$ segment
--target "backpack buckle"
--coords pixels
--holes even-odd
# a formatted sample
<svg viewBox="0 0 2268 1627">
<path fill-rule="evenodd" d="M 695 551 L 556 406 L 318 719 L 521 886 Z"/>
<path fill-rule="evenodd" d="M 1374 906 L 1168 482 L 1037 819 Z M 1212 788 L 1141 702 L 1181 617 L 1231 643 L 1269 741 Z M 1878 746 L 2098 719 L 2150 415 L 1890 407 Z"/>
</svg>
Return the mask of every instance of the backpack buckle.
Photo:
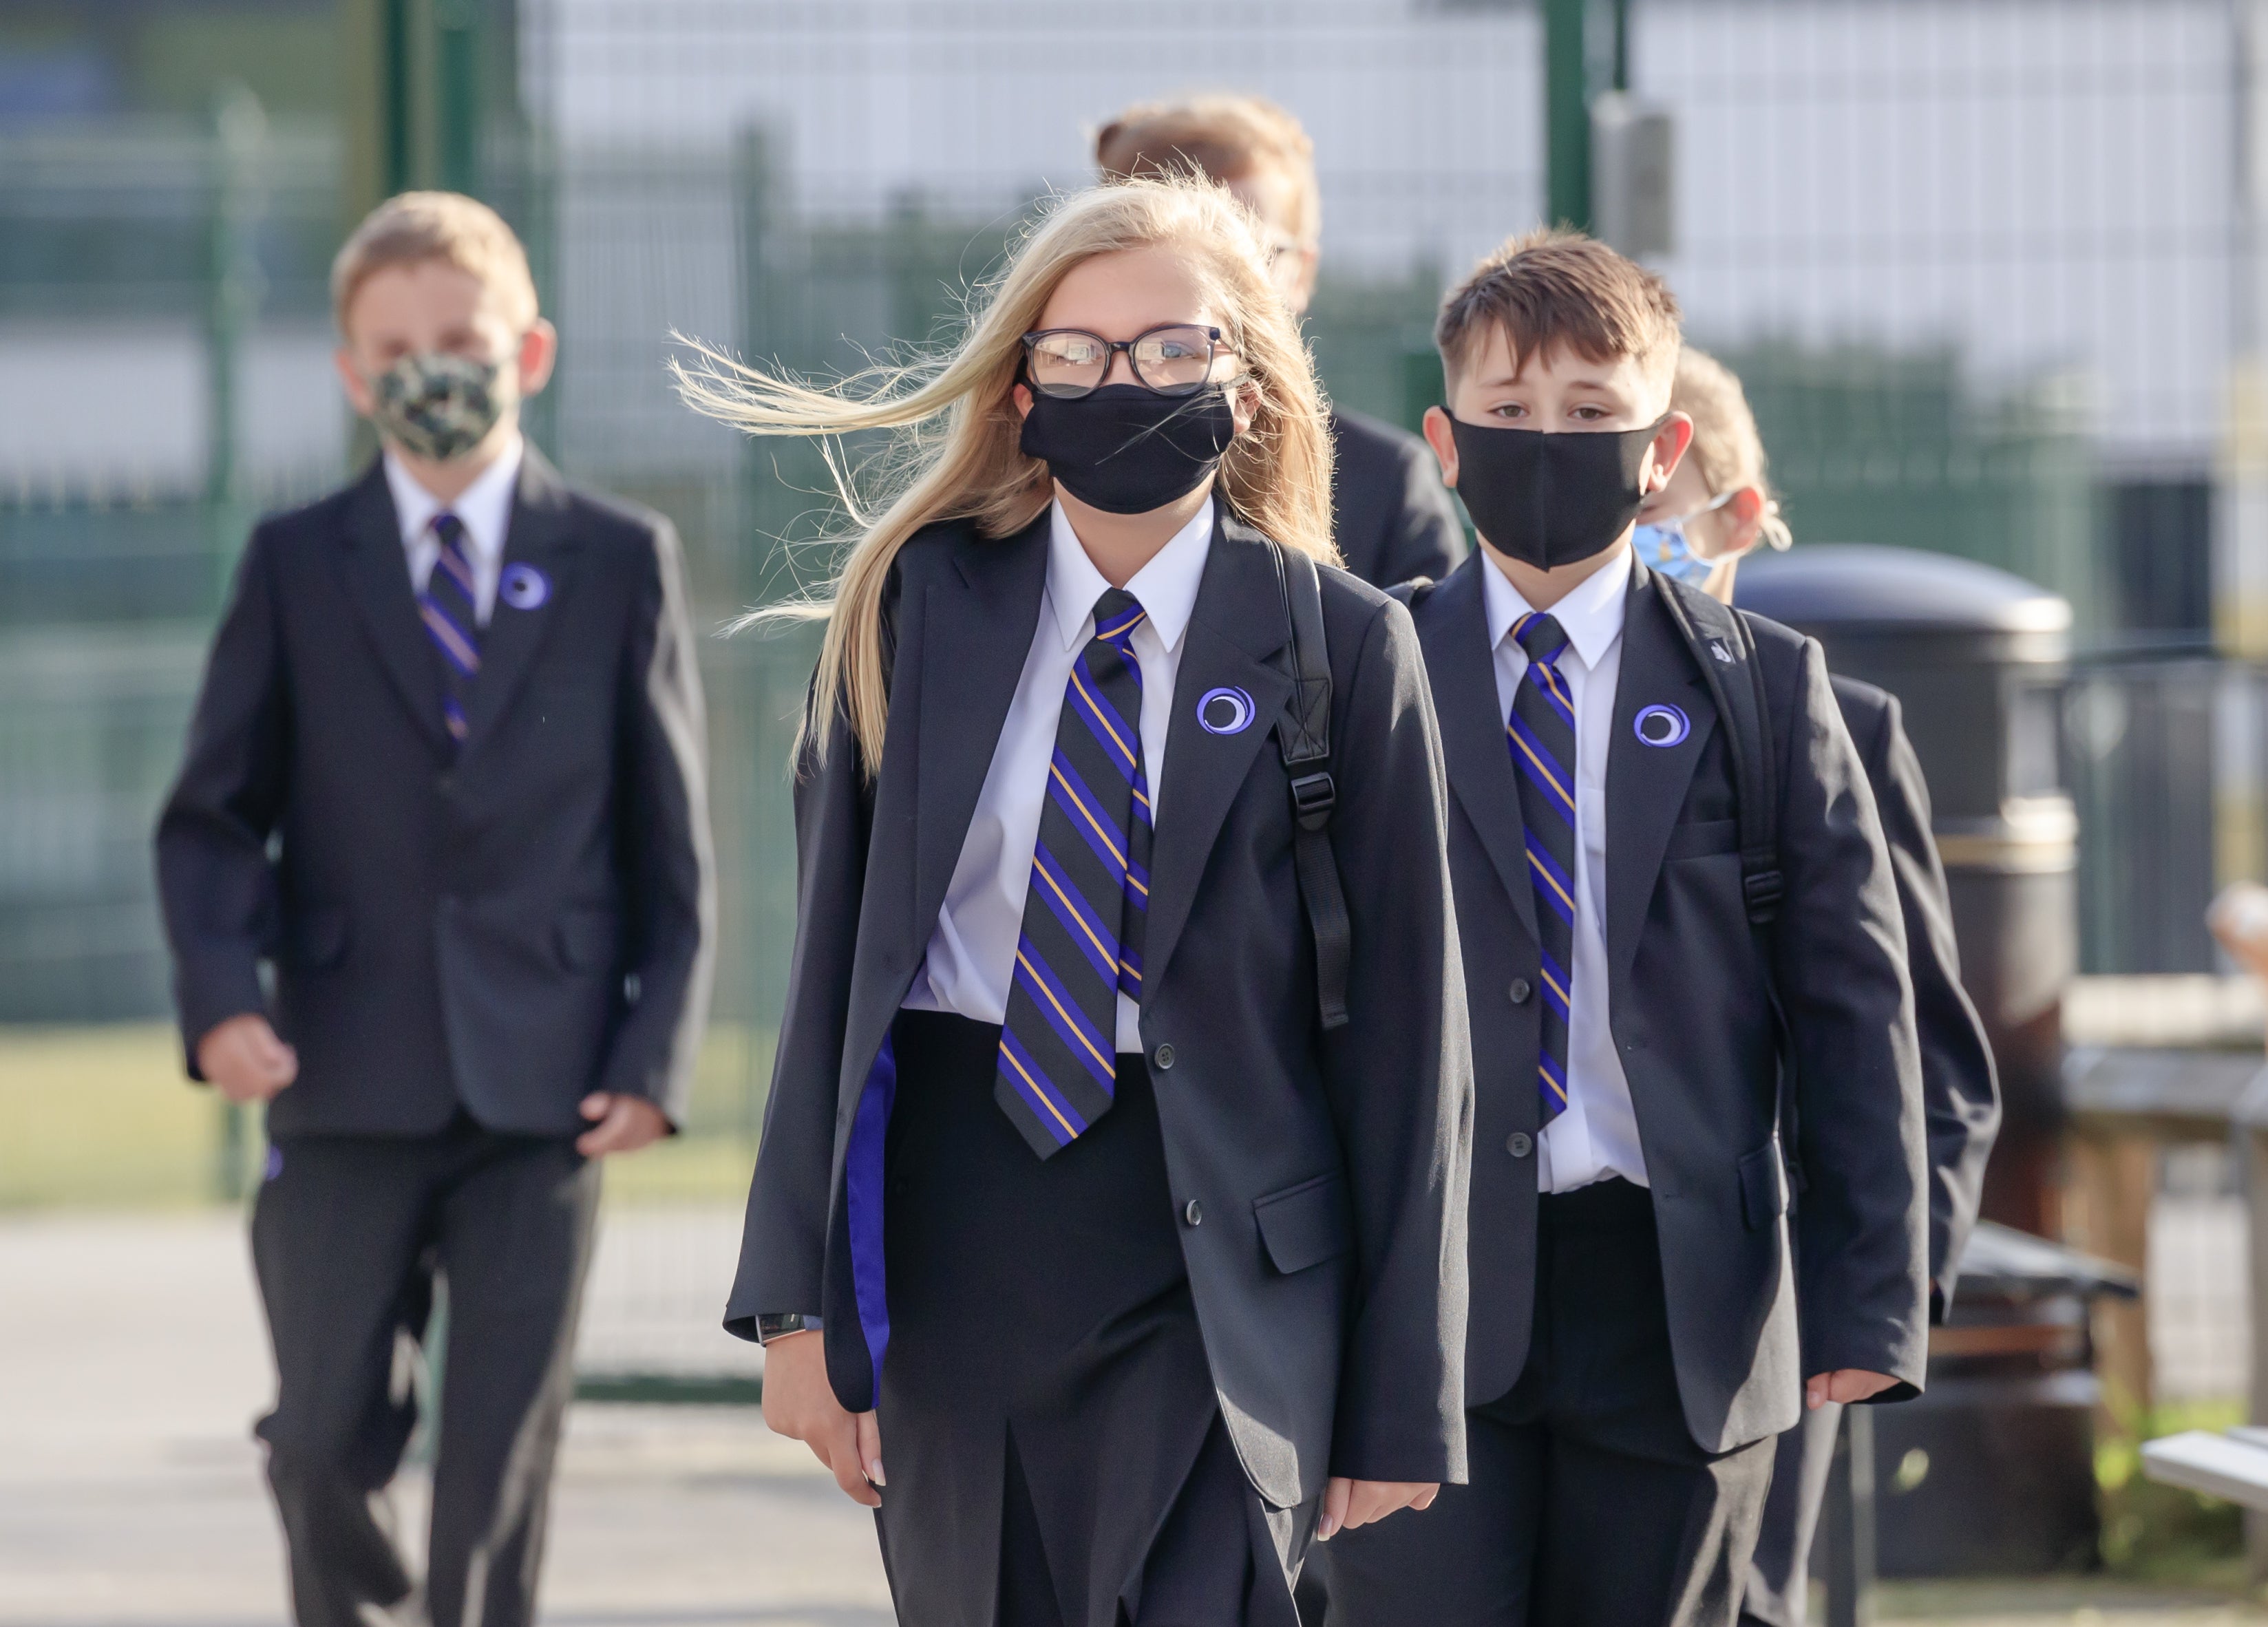
<svg viewBox="0 0 2268 1627">
<path fill-rule="evenodd" d="M 1332 776 L 1326 771 L 1294 777 L 1289 786 L 1294 815 L 1302 828 L 1312 831 L 1321 829 L 1329 821 L 1336 805 L 1336 787 Z"/>
<path fill-rule="evenodd" d="M 1750 924 L 1756 925 L 1767 924 L 1774 919 L 1785 891 L 1782 874 L 1776 867 L 1752 872 L 1743 877 L 1743 892 Z"/>
</svg>

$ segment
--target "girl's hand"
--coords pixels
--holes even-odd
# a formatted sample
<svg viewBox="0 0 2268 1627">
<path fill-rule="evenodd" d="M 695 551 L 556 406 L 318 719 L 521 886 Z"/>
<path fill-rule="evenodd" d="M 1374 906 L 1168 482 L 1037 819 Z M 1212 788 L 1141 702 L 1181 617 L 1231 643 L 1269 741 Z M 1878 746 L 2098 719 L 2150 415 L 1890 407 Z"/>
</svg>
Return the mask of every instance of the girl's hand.
<svg viewBox="0 0 2268 1627">
<path fill-rule="evenodd" d="M 843 1409 L 835 1396 L 825 1371 L 823 1336 L 808 1330 L 777 1337 L 766 1346 L 762 1410 L 767 1425 L 777 1433 L 803 1441 L 835 1476 L 843 1491 L 863 1506 L 880 1507 L 884 1478 L 876 1414 L 872 1411 L 853 1415 Z"/>
<path fill-rule="evenodd" d="M 1328 1481 L 1322 1514 L 1316 1533 L 1318 1540 L 1328 1541 L 1340 1530 L 1373 1522 L 1404 1507 L 1422 1511 L 1431 1506 L 1439 1491 L 1439 1483 L 1372 1482 L 1334 1476 Z"/>
</svg>

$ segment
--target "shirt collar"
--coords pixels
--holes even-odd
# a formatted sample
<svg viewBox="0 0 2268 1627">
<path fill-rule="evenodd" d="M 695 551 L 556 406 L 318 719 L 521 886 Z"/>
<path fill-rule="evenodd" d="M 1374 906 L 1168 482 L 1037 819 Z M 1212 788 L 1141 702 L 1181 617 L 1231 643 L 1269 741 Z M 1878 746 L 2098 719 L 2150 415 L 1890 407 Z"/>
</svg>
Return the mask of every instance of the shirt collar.
<svg viewBox="0 0 2268 1627">
<path fill-rule="evenodd" d="M 1587 671 L 1595 669 L 1623 631 L 1633 552 L 1625 542 L 1612 559 L 1574 588 L 1550 610 Z M 1516 622 L 1535 608 L 1485 554 L 1482 561 L 1484 603 L 1491 650 L 1503 643 Z"/>
<path fill-rule="evenodd" d="M 1176 650 L 1191 615 L 1209 553 L 1215 517 L 1215 503 L 1210 497 L 1201 509 L 1127 584 L 1169 653 Z M 1059 502 L 1051 504 L 1048 594 L 1064 650 L 1073 650 L 1089 622 L 1096 601 L 1110 586 L 1085 551 Z"/>
<path fill-rule="evenodd" d="M 453 503 L 445 505 L 412 476 L 390 447 L 381 454 L 385 474 L 399 519 L 405 548 L 414 548 L 426 534 L 433 518 L 446 508 L 462 522 L 470 547 L 488 557 L 501 556 L 509 526 L 511 508 L 524 457 L 525 439 L 515 434 L 497 457 Z"/>
</svg>

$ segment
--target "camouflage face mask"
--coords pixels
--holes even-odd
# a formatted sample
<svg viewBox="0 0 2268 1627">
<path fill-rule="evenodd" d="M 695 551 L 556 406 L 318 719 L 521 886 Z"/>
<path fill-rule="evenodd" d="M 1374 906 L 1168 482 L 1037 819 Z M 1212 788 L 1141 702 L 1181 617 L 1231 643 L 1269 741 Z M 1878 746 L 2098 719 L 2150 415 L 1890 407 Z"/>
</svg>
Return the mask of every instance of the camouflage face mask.
<svg viewBox="0 0 2268 1627">
<path fill-rule="evenodd" d="M 501 365 L 449 352 L 423 352 L 405 356 L 371 381 L 375 401 L 373 421 L 381 434 L 402 451 L 423 459 L 443 462 L 463 455 L 479 445 L 497 422 L 504 407 Z"/>
</svg>

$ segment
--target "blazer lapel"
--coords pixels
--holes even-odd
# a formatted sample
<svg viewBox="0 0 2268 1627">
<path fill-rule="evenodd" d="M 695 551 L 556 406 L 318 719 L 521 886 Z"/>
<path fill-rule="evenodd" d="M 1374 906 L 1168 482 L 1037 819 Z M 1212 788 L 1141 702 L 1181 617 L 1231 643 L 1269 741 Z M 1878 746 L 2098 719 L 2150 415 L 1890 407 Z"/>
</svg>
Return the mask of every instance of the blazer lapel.
<svg viewBox="0 0 2268 1627">
<path fill-rule="evenodd" d="M 1476 550 L 1421 606 L 1420 641 L 1430 673 L 1450 785 L 1477 833 L 1515 912 L 1531 939 L 1538 939 L 1534 884 L 1526 858 L 1524 824 L 1504 717 L 1498 711 L 1498 688 L 1480 572 L 1490 568 Z"/>
<path fill-rule="evenodd" d="M 1610 971 L 1618 978 L 1628 974 L 1669 837 L 1716 717 L 1709 691 L 1678 631 L 1659 602 L 1647 569 L 1634 563 L 1628 591 L 1616 708 L 1607 760 L 1607 934 Z M 1638 716 L 1650 706 L 1663 706 L 1683 715 L 1690 725 L 1674 746 L 1645 744 L 1636 729 Z"/>
<path fill-rule="evenodd" d="M 336 554 L 349 594 L 376 656 L 404 704 L 438 753 L 452 749 L 443 722 L 441 690 L 436 655 L 422 624 L 395 511 L 381 463 L 375 461 L 349 498 L 344 547 Z"/>
<path fill-rule="evenodd" d="M 465 750 L 475 750 L 504 716 L 557 616 L 556 604 L 572 585 L 580 544 L 569 530 L 566 490 L 557 474 L 531 445 L 524 453 L 508 528 L 497 599 L 481 639 L 481 668 L 470 689 Z"/>
<path fill-rule="evenodd" d="M 1034 522 L 1009 538 L 988 541 L 969 529 L 955 550 L 953 571 L 936 573 L 923 612 L 916 763 L 917 821 L 914 897 L 909 919 L 917 959 L 937 921 L 1035 633 L 1045 584 L 1050 524 L 1047 509 Z"/>
<path fill-rule="evenodd" d="M 1267 542 L 1249 528 L 1221 516 L 1216 528 L 1178 665 L 1159 798 L 1145 941 L 1145 990 L 1156 988 L 1189 915 L 1195 894 L 1227 810 L 1248 777 L 1254 757 L 1271 741 L 1292 687 L 1289 676 L 1267 660 L 1288 642 L 1281 593 Z M 1214 734 L 1200 725 L 1197 713 L 1200 698 L 1218 688 L 1241 689 L 1253 704 L 1248 725 L 1234 733 Z"/>
</svg>

